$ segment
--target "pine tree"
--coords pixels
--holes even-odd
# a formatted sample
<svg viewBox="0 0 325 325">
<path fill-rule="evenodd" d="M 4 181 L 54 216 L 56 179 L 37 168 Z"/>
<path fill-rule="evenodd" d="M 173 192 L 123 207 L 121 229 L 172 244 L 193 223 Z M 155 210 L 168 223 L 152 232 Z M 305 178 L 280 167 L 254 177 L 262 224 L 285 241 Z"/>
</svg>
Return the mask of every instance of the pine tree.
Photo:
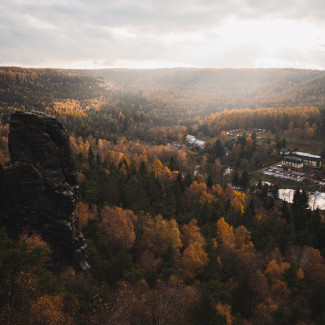
<svg viewBox="0 0 325 325">
<path fill-rule="evenodd" d="M 241 186 L 245 188 L 247 188 L 249 181 L 249 176 L 247 170 L 244 170 L 244 171 L 241 176 L 240 183 Z"/>
<path fill-rule="evenodd" d="M 239 179 L 238 172 L 236 171 L 233 177 L 232 181 L 232 185 L 234 186 L 238 186 L 239 184 Z"/>
</svg>

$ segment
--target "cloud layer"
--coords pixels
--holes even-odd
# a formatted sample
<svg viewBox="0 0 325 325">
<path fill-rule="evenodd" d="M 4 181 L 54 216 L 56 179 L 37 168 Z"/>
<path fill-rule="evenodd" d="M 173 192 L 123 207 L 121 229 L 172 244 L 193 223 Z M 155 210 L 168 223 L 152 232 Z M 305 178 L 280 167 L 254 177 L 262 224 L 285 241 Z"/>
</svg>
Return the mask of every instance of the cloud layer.
<svg viewBox="0 0 325 325">
<path fill-rule="evenodd" d="M 321 0 L 264 0 L 163 0 L 114 0 L 0 0 L 0 64 L 42 67 L 90 68 L 119 67 L 160 67 L 183 66 L 212 67 L 301 67 L 325 69 L 325 1 Z"/>
</svg>

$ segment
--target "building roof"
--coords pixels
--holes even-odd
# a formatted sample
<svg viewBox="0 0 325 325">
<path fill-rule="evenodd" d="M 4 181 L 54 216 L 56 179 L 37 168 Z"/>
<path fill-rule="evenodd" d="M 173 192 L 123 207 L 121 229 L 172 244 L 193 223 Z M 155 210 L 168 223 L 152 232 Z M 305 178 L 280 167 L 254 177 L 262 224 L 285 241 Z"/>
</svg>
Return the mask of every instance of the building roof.
<svg viewBox="0 0 325 325">
<path fill-rule="evenodd" d="M 205 145 L 205 141 L 200 140 L 196 138 L 197 137 L 191 135 L 187 135 L 186 137 L 186 141 L 191 144 L 194 145 L 201 147 L 203 147 Z"/>
<path fill-rule="evenodd" d="M 295 151 L 295 152 L 292 153 L 293 155 L 303 157 L 308 159 L 308 158 L 313 160 L 315 159 L 319 160 L 317 159 L 321 159 L 321 156 L 315 155 L 314 155 L 307 153 Z"/>
<path fill-rule="evenodd" d="M 290 151 L 286 148 L 281 148 L 280 151 L 280 153 L 285 153 Z"/>
<path fill-rule="evenodd" d="M 206 143 L 204 141 L 200 140 L 196 140 L 195 143 L 196 144 L 200 146 L 202 146 Z"/>
</svg>

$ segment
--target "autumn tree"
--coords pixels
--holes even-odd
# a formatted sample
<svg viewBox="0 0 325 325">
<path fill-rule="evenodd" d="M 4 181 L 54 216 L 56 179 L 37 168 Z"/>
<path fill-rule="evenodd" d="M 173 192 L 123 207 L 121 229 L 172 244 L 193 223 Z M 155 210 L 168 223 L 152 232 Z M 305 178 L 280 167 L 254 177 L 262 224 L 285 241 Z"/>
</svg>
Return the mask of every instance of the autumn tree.
<svg viewBox="0 0 325 325">
<path fill-rule="evenodd" d="M 110 207 L 106 206 L 101 212 L 101 222 L 99 226 L 99 230 L 105 240 L 109 245 L 110 248 L 113 252 L 118 249 L 129 249 L 134 245 L 135 239 L 134 222 L 136 222 L 137 218 L 133 212 L 129 210 L 124 210 L 118 207 Z"/>
<path fill-rule="evenodd" d="M 153 165 L 153 171 L 156 178 L 159 176 L 162 171 L 163 167 L 163 166 L 160 160 L 158 159 L 156 159 Z"/>
<path fill-rule="evenodd" d="M 32 302 L 30 309 L 30 323 L 38 325 L 55 325 L 64 324 L 71 325 L 76 324 L 71 314 L 71 308 L 67 311 L 64 310 L 65 308 L 64 300 L 62 295 L 56 295 L 54 296 L 46 295 L 39 298 Z"/>
<path fill-rule="evenodd" d="M 96 205 L 92 205 L 91 209 L 89 206 L 89 205 L 80 201 L 77 205 L 75 211 L 76 214 L 78 218 L 78 223 L 80 228 L 81 227 L 87 224 L 88 220 L 91 220 L 95 218 L 97 214 L 97 209 Z"/>
<path fill-rule="evenodd" d="M 180 270 L 185 279 L 191 280 L 201 273 L 207 265 L 209 261 L 208 256 L 204 249 L 206 243 L 204 238 L 201 233 L 199 228 L 197 225 L 197 219 L 192 219 L 189 223 L 183 226 L 182 231 L 182 241 L 184 246 L 184 250 L 182 256 L 180 264 Z"/>
<path fill-rule="evenodd" d="M 167 250 L 170 245 L 176 250 L 180 249 L 182 246 L 178 225 L 175 219 L 168 220 L 163 218 L 161 215 L 156 215 L 155 218 L 147 220 L 147 221 L 143 228 L 143 233 L 141 243 L 141 247 L 151 250 L 154 254 L 159 255 L 167 251 Z"/>
</svg>

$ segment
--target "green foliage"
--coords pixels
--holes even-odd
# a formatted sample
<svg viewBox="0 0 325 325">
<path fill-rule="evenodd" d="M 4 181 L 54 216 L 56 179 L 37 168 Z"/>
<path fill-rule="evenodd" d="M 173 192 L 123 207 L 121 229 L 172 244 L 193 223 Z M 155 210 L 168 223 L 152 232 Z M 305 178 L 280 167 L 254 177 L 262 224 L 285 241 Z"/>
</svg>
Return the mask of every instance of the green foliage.
<svg viewBox="0 0 325 325">
<path fill-rule="evenodd" d="M 193 325 L 199 325 L 203 324 L 208 325 L 226 325 L 227 323 L 225 317 L 219 314 L 216 308 L 216 304 L 212 298 L 208 293 L 204 292 L 201 295 L 200 299 L 197 303 L 192 306 L 190 320 Z"/>
<path fill-rule="evenodd" d="M 254 288 L 252 284 L 252 280 L 248 274 L 244 274 L 240 277 L 238 285 L 235 288 L 232 294 L 232 305 L 234 313 L 240 313 L 244 317 L 249 317 L 254 309 L 254 297 L 256 297 L 256 293 Z"/>
</svg>

